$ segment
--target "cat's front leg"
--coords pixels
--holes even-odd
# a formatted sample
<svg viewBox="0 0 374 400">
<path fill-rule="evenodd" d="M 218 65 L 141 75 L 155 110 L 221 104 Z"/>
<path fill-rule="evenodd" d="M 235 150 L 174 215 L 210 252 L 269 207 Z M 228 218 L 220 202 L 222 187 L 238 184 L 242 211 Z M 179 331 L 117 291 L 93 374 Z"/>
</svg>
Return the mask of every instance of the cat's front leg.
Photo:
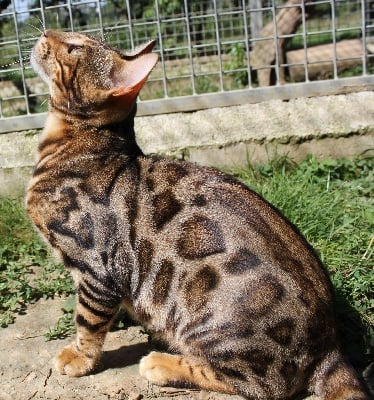
<svg viewBox="0 0 374 400">
<path fill-rule="evenodd" d="M 67 346 L 60 351 L 55 358 L 55 367 L 61 374 L 65 374 L 76 377 L 86 375 L 98 368 L 100 362 L 104 340 L 109 329 L 112 321 L 119 308 L 119 304 L 112 307 L 104 307 L 99 301 L 95 302 L 92 298 L 88 299 L 86 295 L 79 288 L 75 320 L 77 332 L 76 337 L 76 341 Z"/>
</svg>

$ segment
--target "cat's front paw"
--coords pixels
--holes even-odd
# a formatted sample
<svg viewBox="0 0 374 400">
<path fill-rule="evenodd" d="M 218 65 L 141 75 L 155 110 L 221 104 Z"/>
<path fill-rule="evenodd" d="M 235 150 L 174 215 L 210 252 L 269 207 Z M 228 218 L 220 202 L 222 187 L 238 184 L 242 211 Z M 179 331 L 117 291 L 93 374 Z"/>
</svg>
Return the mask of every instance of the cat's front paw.
<svg viewBox="0 0 374 400">
<path fill-rule="evenodd" d="M 169 372 L 168 368 L 164 365 L 163 355 L 159 353 L 155 352 L 151 352 L 148 356 L 143 357 L 140 362 L 139 369 L 140 375 L 147 379 L 148 381 L 152 383 L 160 386 L 164 386 L 168 384 L 169 380 Z"/>
<path fill-rule="evenodd" d="M 55 367 L 61 374 L 65 374 L 72 377 L 77 377 L 89 374 L 91 372 L 97 367 L 97 357 L 89 357 L 80 352 L 74 342 L 64 348 L 56 355 L 55 360 Z"/>
</svg>

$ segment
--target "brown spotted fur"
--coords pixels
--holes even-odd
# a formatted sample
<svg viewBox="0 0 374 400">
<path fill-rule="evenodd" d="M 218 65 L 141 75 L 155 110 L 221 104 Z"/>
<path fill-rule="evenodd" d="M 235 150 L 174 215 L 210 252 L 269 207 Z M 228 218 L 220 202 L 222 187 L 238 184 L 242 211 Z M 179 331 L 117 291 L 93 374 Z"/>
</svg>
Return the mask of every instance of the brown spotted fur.
<svg viewBox="0 0 374 400">
<path fill-rule="evenodd" d="M 241 395 L 249 399 L 287 399 L 313 393 L 326 400 L 356 400 L 368 398 L 351 368 L 344 362 L 336 344 L 331 285 L 325 270 L 311 248 L 297 230 L 267 202 L 233 178 L 215 170 L 183 162 L 145 157 L 136 143 L 133 125 L 137 94 L 157 60 L 151 41 L 133 54 L 122 54 L 93 38 L 77 33 L 64 33 L 47 30 L 33 49 L 33 66 L 48 83 L 51 93 L 49 114 L 41 141 L 34 175 L 28 188 L 27 209 L 33 221 L 73 275 L 77 292 L 76 341 L 62 350 L 56 357 L 56 367 L 63 375 L 80 376 L 92 372 L 98 365 L 105 336 L 112 320 L 121 305 L 148 328 L 167 341 L 176 354 L 152 353 L 140 361 L 140 373 L 151 382 L 160 385 L 196 386 L 205 389 Z"/>
</svg>

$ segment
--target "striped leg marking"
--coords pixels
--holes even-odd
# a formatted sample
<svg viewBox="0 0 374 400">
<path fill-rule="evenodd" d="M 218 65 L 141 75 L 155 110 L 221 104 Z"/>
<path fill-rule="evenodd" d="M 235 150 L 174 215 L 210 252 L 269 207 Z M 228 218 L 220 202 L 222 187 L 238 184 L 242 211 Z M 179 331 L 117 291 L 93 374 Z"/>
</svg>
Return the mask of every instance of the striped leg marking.
<svg viewBox="0 0 374 400">
<path fill-rule="evenodd" d="M 102 347 L 113 318 L 117 311 L 118 307 L 113 308 L 110 312 L 102 313 L 99 316 L 97 311 L 89 311 L 78 299 L 76 314 L 76 324 L 77 330 L 76 341 L 62 349 L 55 358 L 55 367 L 61 374 L 65 374 L 71 376 L 82 376 L 88 374 L 97 368 L 100 362 L 102 351 Z"/>
<path fill-rule="evenodd" d="M 195 387 L 210 391 L 216 391 L 231 394 L 235 394 L 233 388 L 223 381 L 218 379 L 217 375 L 209 366 L 200 364 L 199 361 L 178 355 L 172 355 L 164 353 L 152 352 L 147 356 L 141 359 L 139 370 L 141 375 L 152 383 L 161 386 L 191 387 Z"/>
</svg>

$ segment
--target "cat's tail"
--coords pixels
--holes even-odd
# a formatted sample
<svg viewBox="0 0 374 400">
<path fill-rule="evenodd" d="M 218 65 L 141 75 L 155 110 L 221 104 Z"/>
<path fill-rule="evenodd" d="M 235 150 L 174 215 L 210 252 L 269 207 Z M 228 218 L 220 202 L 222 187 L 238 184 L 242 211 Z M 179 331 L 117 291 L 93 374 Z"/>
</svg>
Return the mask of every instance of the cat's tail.
<svg viewBox="0 0 374 400">
<path fill-rule="evenodd" d="M 335 351 L 328 354 L 319 365 L 316 369 L 316 372 L 311 380 L 310 391 L 323 400 L 370 400 L 371 397 L 364 387 L 353 368 L 347 364 L 339 351 Z"/>
</svg>

